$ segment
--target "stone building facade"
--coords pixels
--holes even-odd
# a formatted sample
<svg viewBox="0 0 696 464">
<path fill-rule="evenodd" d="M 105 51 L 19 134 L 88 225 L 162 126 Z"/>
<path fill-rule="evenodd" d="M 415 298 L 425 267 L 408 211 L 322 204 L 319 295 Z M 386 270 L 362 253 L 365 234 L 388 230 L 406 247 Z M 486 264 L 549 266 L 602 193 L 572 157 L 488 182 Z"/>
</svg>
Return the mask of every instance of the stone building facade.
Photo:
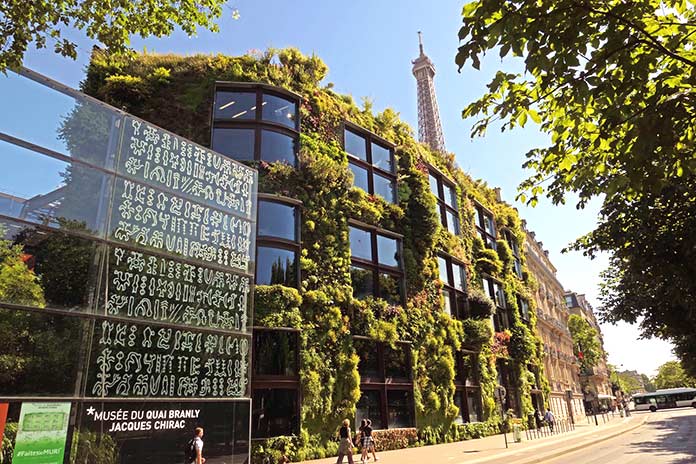
<svg viewBox="0 0 696 464">
<path fill-rule="evenodd" d="M 564 301 L 564 290 L 556 275 L 556 270 L 541 242 L 536 239 L 535 233 L 525 228 L 526 238 L 524 247 L 529 270 L 539 286 L 534 294 L 537 317 L 537 331 L 544 344 L 544 366 L 550 389 L 548 405 L 558 418 L 572 418 L 576 421 L 584 418 L 585 412 L 577 363 L 573 351 L 573 342 L 567 325 L 569 314 Z"/>
</svg>

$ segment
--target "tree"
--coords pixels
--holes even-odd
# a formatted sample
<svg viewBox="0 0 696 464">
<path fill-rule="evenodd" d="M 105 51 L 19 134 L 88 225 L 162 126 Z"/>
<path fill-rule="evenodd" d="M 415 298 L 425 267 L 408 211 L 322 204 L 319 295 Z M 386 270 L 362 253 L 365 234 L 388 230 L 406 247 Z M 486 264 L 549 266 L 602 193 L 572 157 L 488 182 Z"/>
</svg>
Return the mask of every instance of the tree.
<svg viewBox="0 0 696 464">
<path fill-rule="evenodd" d="M 597 331 L 581 316 L 574 314 L 568 318 L 568 327 L 573 340 L 574 352 L 580 363 L 581 370 L 588 370 L 597 365 L 604 355 L 601 345 L 599 341 Z"/>
<path fill-rule="evenodd" d="M 678 361 L 670 361 L 665 363 L 658 368 L 658 372 L 654 379 L 655 386 L 659 389 L 685 387 L 696 387 L 696 379 L 687 375 Z"/>
<path fill-rule="evenodd" d="M 696 103 L 693 90 L 693 76 L 696 63 L 696 2 L 677 0 L 602 0 L 477 0 L 463 6 L 462 44 L 455 60 L 461 69 L 469 60 L 477 69 L 484 54 L 497 48 L 502 59 L 511 55 L 523 59 L 524 75 L 499 71 L 489 85 L 487 93 L 464 109 L 463 117 L 479 117 L 471 135 L 482 135 L 493 121 L 500 121 L 503 130 L 525 125 L 529 118 L 540 124 L 541 130 L 550 135 L 550 146 L 529 150 L 525 166 L 535 173 L 520 185 L 520 199 L 534 205 L 544 192 L 555 203 L 563 203 L 569 193 L 577 194 L 580 209 L 594 196 L 604 197 L 597 229 L 572 245 L 592 257 L 598 251 L 608 251 L 612 256 L 598 313 L 604 321 L 640 322 L 644 337 L 656 336 L 674 341 L 682 361 L 696 357 L 696 283 L 691 279 L 696 261 L 696 195 L 696 138 L 693 125 Z M 696 363 L 686 368 L 696 375 Z"/>
<path fill-rule="evenodd" d="M 645 374 L 640 374 L 641 379 L 644 387 L 647 392 L 653 392 L 657 389 L 656 388 L 654 384 L 650 378 Z"/>
<path fill-rule="evenodd" d="M 25 0 L 4 0 L 0 6 L 0 70 L 20 66 L 28 46 L 32 43 L 38 48 L 53 46 L 56 53 L 75 59 L 77 55 L 77 44 L 64 36 L 64 31 L 69 28 L 84 32 L 87 37 L 98 41 L 111 51 L 122 52 L 127 51 L 131 35 L 163 37 L 172 33 L 177 25 L 190 36 L 194 35 L 199 26 L 215 31 L 219 29 L 214 21 L 221 16 L 224 0 L 132 0 L 116 2 L 103 2 L 88 0 L 34 0 L 29 3 Z M 233 17 L 238 15 L 234 10 Z"/>
</svg>

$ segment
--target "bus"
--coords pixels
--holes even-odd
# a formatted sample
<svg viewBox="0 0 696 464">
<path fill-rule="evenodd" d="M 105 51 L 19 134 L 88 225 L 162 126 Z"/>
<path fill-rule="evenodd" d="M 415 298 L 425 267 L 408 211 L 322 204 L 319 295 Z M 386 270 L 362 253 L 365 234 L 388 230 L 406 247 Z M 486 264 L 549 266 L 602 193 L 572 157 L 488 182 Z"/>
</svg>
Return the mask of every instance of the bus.
<svg viewBox="0 0 696 464">
<path fill-rule="evenodd" d="M 635 394 L 632 398 L 634 402 L 636 411 L 647 410 L 654 412 L 659 409 L 675 408 L 682 407 L 692 407 L 696 408 L 696 388 L 674 388 L 670 389 L 661 389 L 654 392 L 639 394 Z"/>
</svg>

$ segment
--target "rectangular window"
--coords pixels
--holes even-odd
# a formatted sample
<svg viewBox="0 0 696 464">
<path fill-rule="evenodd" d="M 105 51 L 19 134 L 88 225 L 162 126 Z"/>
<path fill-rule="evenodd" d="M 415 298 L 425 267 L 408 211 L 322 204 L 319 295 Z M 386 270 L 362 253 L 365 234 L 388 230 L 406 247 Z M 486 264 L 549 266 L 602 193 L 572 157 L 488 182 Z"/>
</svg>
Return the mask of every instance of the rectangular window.
<svg viewBox="0 0 696 464">
<path fill-rule="evenodd" d="M 459 319 L 463 319 L 467 317 L 468 313 L 468 301 L 466 295 L 466 273 L 464 265 L 455 261 L 449 256 L 440 255 L 438 258 L 439 276 L 443 286 L 442 294 L 444 301 L 444 308 L 445 312 Z"/>
<path fill-rule="evenodd" d="M 482 285 L 484 290 L 494 302 L 496 306 L 496 312 L 492 315 L 492 319 L 495 331 L 501 331 L 507 329 L 510 325 L 504 291 L 502 285 L 493 279 L 486 277 L 482 277 Z"/>
<path fill-rule="evenodd" d="M 438 202 L 436 208 L 439 220 L 442 226 L 448 231 L 454 235 L 458 235 L 461 233 L 456 189 L 454 184 L 437 171 L 431 168 L 428 175 L 429 179 L 430 189 Z"/>
<path fill-rule="evenodd" d="M 297 287 L 298 284 L 297 279 L 297 252 L 293 250 L 267 246 L 258 246 L 257 251 L 256 274 L 256 285 L 282 285 L 290 287 Z"/>
<path fill-rule="evenodd" d="M 255 377 L 265 376 L 282 377 L 290 379 L 298 379 L 299 334 L 295 331 L 285 330 L 255 329 L 253 332 L 253 354 L 252 358 L 254 367 L 254 373 Z"/>
<path fill-rule="evenodd" d="M 402 245 L 399 239 L 380 233 L 375 230 L 370 230 L 355 226 L 349 226 L 349 234 L 352 262 L 351 274 L 354 298 L 361 299 L 370 296 L 381 298 L 392 304 L 401 304 L 403 300 L 403 275 L 400 250 Z"/>
<path fill-rule="evenodd" d="M 530 316 L 529 311 L 529 306 L 528 302 L 524 299 L 518 296 L 517 298 L 518 306 L 520 311 L 520 315 L 524 321 L 529 321 Z"/>
<path fill-rule="evenodd" d="M 521 279 L 523 278 L 522 265 L 521 259 L 520 250 L 517 239 L 511 231 L 505 229 L 504 234 L 505 239 L 509 246 L 512 252 L 513 258 L 513 271 L 517 277 Z"/>
<path fill-rule="evenodd" d="M 383 402 L 381 389 L 361 389 L 361 396 L 356 406 L 356 422 L 358 423 L 363 419 L 371 419 L 373 429 L 381 429 L 385 428 L 382 418 L 382 410 Z"/>
<path fill-rule="evenodd" d="M 492 249 L 497 249 L 497 234 L 493 215 L 486 210 L 480 205 L 476 205 L 476 220 L 477 232 L 486 246 Z"/>
<path fill-rule="evenodd" d="M 266 438 L 297 434 L 299 433 L 299 394 L 298 389 L 274 388 L 253 388 L 252 433 L 252 438 Z"/>
<path fill-rule="evenodd" d="M 372 195 L 381 196 L 386 202 L 396 203 L 397 184 L 396 180 L 393 149 L 383 142 L 376 136 L 366 131 L 362 131 L 356 127 L 346 128 L 344 130 L 344 149 L 349 156 L 349 167 L 354 176 L 353 185 Z"/>
<path fill-rule="evenodd" d="M 413 410 L 414 406 L 413 399 L 413 393 L 411 389 L 407 390 L 396 390 L 388 389 L 387 394 L 388 428 L 402 428 L 414 426 L 414 417 Z"/>
</svg>

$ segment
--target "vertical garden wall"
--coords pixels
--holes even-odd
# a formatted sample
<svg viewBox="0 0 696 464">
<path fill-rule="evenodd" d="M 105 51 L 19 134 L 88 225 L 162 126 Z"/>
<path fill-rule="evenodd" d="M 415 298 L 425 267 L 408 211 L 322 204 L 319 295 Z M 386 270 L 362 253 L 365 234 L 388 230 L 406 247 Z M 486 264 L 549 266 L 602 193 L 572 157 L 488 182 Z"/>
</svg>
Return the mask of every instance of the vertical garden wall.
<svg viewBox="0 0 696 464">
<path fill-rule="evenodd" d="M 380 433 L 382 448 L 436 443 L 486 435 L 499 430 L 501 408 L 511 408 L 525 420 L 533 410 L 531 391 L 548 391 L 541 362 L 541 343 L 534 333 L 535 319 L 531 296 L 532 283 L 520 252 L 524 238 L 517 210 L 497 199 L 495 191 L 458 169 L 451 154 L 434 153 L 414 139 L 413 132 L 392 109 L 374 115 L 368 101 L 360 109 L 350 97 L 333 92 L 331 83 L 322 83 L 328 69 L 320 59 L 286 48 L 236 57 L 210 56 L 139 55 L 131 59 L 116 58 L 95 51 L 82 87 L 85 92 L 201 144 L 210 145 L 215 82 L 259 82 L 300 94 L 300 136 L 296 167 L 284 163 L 250 162 L 259 169 L 259 191 L 301 201 L 301 244 L 299 286 L 256 285 L 254 326 L 299 329 L 299 381 L 302 390 L 297 435 L 255 442 L 255 456 L 286 454 L 293 460 L 330 455 L 337 450 L 332 438 L 342 418 L 355 418 L 361 392 L 360 340 L 380 343 L 386 349 L 409 346 L 410 375 L 413 385 L 413 428 L 389 430 Z M 398 234 L 401 241 L 400 255 L 404 286 L 400 305 L 377 297 L 355 298 L 355 284 L 352 280 L 350 226 L 356 224 Z M 393 145 L 399 189 L 393 203 L 355 187 L 343 141 L 346 123 Z M 456 397 L 461 389 L 481 395 L 467 407 L 469 414 L 463 421 Z M 507 385 L 507 399 L 501 407 L 494 399 L 494 388 L 500 383 Z M 458 265 L 466 271 L 465 285 L 449 281 Z M 447 306 L 442 292 L 451 289 L 453 295 L 464 295 Z"/>
</svg>

